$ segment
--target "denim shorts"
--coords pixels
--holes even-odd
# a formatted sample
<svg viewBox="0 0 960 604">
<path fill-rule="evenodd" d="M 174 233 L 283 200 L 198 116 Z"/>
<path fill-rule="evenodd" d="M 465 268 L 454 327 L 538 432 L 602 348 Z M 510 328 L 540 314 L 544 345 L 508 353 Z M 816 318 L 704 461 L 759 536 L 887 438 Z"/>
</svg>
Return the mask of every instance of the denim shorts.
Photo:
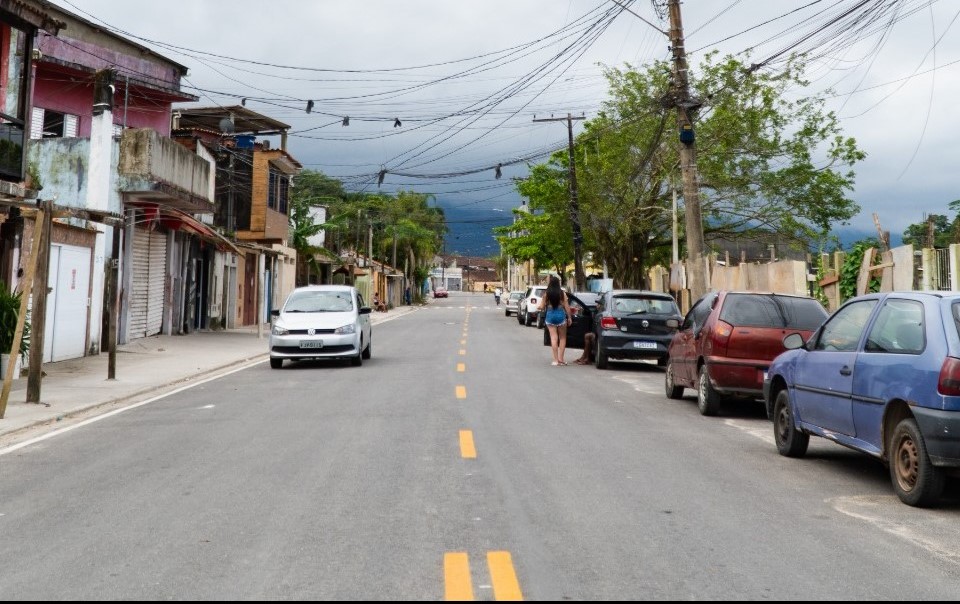
<svg viewBox="0 0 960 604">
<path fill-rule="evenodd" d="M 544 318 L 545 325 L 558 326 L 566 324 L 567 316 L 565 310 L 562 308 L 548 308 Z"/>
</svg>

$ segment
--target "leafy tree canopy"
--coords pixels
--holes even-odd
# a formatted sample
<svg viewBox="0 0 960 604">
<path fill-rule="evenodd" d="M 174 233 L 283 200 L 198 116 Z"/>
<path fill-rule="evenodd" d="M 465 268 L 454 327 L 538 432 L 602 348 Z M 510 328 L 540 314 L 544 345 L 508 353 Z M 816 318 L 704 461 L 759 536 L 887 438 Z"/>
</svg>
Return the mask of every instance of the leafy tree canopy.
<svg viewBox="0 0 960 604">
<path fill-rule="evenodd" d="M 843 136 L 836 115 L 824 109 L 824 96 L 817 95 L 795 100 L 789 93 L 806 85 L 800 64 L 792 61 L 782 73 L 750 71 L 745 64 L 731 57 L 718 61 L 716 54 L 710 54 L 691 77 L 693 95 L 704 103 L 695 117 L 702 213 L 708 241 L 711 235 L 731 239 L 776 238 L 806 246 L 813 240 L 822 240 L 836 223 L 846 223 L 860 209 L 848 195 L 854 184 L 853 166 L 865 157 L 852 138 Z M 607 69 L 610 95 L 598 117 L 589 121 L 577 139 L 575 156 L 585 251 L 606 262 L 619 286 L 642 286 L 646 266 L 669 259 L 671 244 L 671 190 L 679 184 L 679 146 L 675 110 L 671 108 L 669 64 L 660 61 L 642 69 Z M 528 236 L 550 241 L 564 231 L 560 223 L 569 223 L 567 152 L 558 152 L 517 189 L 530 200 L 530 208 L 552 216 L 543 224 L 554 230 L 552 235 L 527 230 Z"/>
</svg>

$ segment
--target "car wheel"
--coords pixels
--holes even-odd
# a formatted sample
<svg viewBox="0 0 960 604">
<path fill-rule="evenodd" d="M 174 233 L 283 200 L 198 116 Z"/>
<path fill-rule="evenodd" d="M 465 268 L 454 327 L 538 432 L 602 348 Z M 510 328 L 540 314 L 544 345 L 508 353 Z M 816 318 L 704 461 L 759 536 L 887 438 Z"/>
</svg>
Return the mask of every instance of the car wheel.
<svg viewBox="0 0 960 604">
<path fill-rule="evenodd" d="M 524 324 L 522 312 L 518 311 L 517 315 L 516 316 L 518 323 L 518 324 L 522 325 Z"/>
<path fill-rule="evenodd" d="M 532 323 L 532 319 L 530 314 L 526 312 L 524 320 L 524 325 L 529 327 Z"/>
<path fill-rule="evenodd" d="M 508 317 L 510 316 L 510 312 L 507 310 L 505 310 L 505 316 Z"/>
<path fill-rule="evenodd" d="M 684 387 L 676 384 L 674 380 L 674 370 L 672 362 L 668 359 L 666 363 L 665 378 L 665 390 L 667 398 L 677 400 L 682 398 Z"/>
<path fill-rule="evenodd" d="M 705 416 L 714 416 L 719 414 L 722 398 L 720 394 L 715 390 L 710 383 L 708 371 L 705 364 L 700 369 L 698 379 L 698 386 L 697 390 L 698 396 L 698 407 L 701 414 Z"/>
<path fill-rule="evenodd" d="M 598 369 L 607 369 L 609 365 L 609 357 L 606 351 L 602 347 L 600 342 L 600 338 L 596 338 L 595 364 Z"/>
<path fill-rule="evenodd" d="M 906 418 L 897 425 L 891 438 L 889 450 L 889 466 L 893 487 L 899 498 L 908 505 L 919 507 L 927 507 L 939 499 L 945 484 L 945 476 L 942 470 L 932 465 L 922 436 L 914 418 Z"/>
<path fill-rule="evenodd" d="M 367 346 L 363 351 L 361 355 L 362 359 L 363 359 L 367 360 L 371 358 L 372 352 L 372 338 L 371 340 L 367 345 Z"/>
<path fill-rule="evenodd" d="M 780 454 L 787 457 L 802 457 L 806 454 L 809 443 L 809 435 L 797 428 L 789 404 L 789 395 L 787 389 L 782 389 L 777 394 L 774 406 L 774 433 L 776 445 Z"/>
<path fill-rule="evenodd" d="M 361 351 L 355 356 L 351 358 L 351 365 L 357 367 L 362 365 L 363 361 L 362 342 L 361 343 Z"/>
<path fill-rule="evenodd" d="M 273 369 L 279 369 L 281 368 L 283 363 L 283 359 L 281 358 L 270 358 L 270 367 Z"/>
</svg>

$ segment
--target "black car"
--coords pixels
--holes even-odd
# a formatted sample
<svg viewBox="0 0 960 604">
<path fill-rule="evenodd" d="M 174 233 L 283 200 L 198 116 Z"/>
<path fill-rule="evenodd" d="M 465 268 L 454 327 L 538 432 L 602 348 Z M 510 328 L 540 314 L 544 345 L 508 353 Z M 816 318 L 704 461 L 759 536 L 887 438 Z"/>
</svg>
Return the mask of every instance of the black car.
<svg viewBox="0 0 960 604">
<path fill-rule="evenodd" d="M 567 293 L 567 299 L 572 315 L 572 324 L 567 328 L 566 337 L 566 348 L 571 349 L 583 349 L 585 345 L 586 334 L 592 331 L 594 310 L 576 295 Z M 543 328 L 543 344 L 546 346 L 551 346 L 549 330 Z"/>
<path fill-rule="evenodd" d="M 585 291 L 587 292 L 576 292 L 572 294 L 567 293 L 568 296 L 572 295 L 575 296 L 580 304 L 594 313 L 597 307 L 597 301 L 600 296 L 598 293 Z M 543 329 L 545 325 L 543 313 L 539 313 L 537 319 L 537 327 Z"/>
<path fill-rule="evenodd" d="M 669 346 L 682 320 L 682 316 L 674 299 L 669 294 L 640 290 L 612 290 L 602 294 L 597 303 L 597 308 L 593 318 L 593 331 L 596 336 L 595 361 L 598 369 L 606 369 L 610 359 L 636 360 L 656 359 L 659 365 L 666 365 Z"/>
</svg>

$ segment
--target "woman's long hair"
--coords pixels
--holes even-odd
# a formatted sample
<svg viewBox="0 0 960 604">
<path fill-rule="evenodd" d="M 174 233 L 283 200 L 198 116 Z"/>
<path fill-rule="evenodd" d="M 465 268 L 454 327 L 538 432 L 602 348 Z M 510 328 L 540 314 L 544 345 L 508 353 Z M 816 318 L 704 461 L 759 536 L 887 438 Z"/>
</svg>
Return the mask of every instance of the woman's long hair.
<svg viewBox="0 0 960 604">
<path fill-rule="evenodd" d="M 559 278 L 551 275 L 546 292 L 546 297 L 550 306 L 557 309 L 561 304 L 562 292 Z"/>
</svg>

